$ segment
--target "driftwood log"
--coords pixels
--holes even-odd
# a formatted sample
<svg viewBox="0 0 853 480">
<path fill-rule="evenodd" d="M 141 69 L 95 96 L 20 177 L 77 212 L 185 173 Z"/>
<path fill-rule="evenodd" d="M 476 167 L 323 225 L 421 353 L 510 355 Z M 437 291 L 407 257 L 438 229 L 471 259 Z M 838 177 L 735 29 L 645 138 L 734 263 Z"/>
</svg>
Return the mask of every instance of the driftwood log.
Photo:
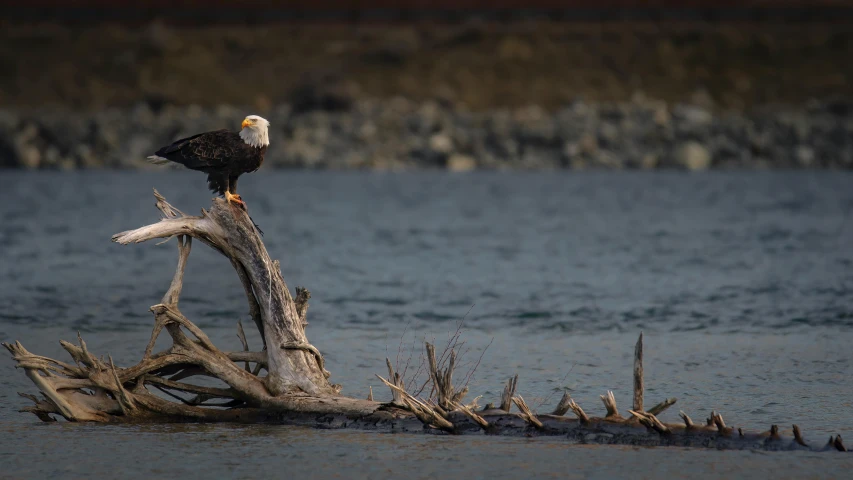
<svg viewBox="0 0 853 480">
<path fill-rule="evenodd" d="M 426 398 L 407 391 L 401 376 L 387 360 L 388 378 L 376 375 L 392 391 L 391 403 L 373 402 L 372 388 L 367 400 L 342 396 L 338 385 L 330 383 L 322 354 L 308 342 L 305 331 L 309 292 L 297 287 L 295 299 L 284 282 L 278 262 L 271 259 L 247 212 L 217 197 L 210 210 L 191 217 L 170 206 L 156 191 L 157 207 L 165 217 L 157 223 L 114 235 L 113 240 L 123 245 L 176 236 L 179 256 L 175 275 L 161 302 L 151 307 L 155 327 L 139 364 L 123 368 L 89 351 L 79 334 L 77 344 L 60 341 L 73 360 L 73 364 L 29 353 L 20 342 L 4 344 L 18 365 L 40 390 L 42 397 L 21 393 L 35 404 L 22 409 L 45 421 L 54 421 L 57 415 L 74 422 L 128 423 L 155 422 L 223 422 L 301 424 L 324 428 L 354 428 L 447 434 L 559 435 L 574 443 L 701 447 L 722 449 L 815 450 L 846 451 L 840 436 L 831 437 L 828 443 L 808 444 L 795 424 L 786 438 L 775 425 L 765 432 L 750 432 L 727 426 L 721 415 L 713 411 L 705 423 L 696 424 L 682 411 L 683 424 L 664 424 L 656 417 L 677 401 L 669 398 L 646 410 L 643 402 L 642 333 L 635 347 L 633 406 L 623 418 L 611 391 L 601 396 L 607 413 L 602 417 L 591 417 L 566 393 L 550 415 L 533 412 L 518 391 L 518 375 L 509 379 L 499 406 L 477 407 L 476 402 L 462 403 L 468 388 L 457 389 L 452 382 L 457 353 L 453 350 L 436 358 L 434 346 L 426 344 L 429 379 Z M 251 316 L 266 345 L 259 351 L 250 351 L 241 324 L 237 324 L 244 351 L 224 352 L 212 343 L 206 334 L 180 312 L 179 302 L 184 272 L 194 238 L 229 258 L 244 288 Z M 154 354 L 155 342 L 164 329 L 171 338 L 172 347 Z M 221 380 L 221 387 L 203 386 L 199 379 Z"/>
</svg>

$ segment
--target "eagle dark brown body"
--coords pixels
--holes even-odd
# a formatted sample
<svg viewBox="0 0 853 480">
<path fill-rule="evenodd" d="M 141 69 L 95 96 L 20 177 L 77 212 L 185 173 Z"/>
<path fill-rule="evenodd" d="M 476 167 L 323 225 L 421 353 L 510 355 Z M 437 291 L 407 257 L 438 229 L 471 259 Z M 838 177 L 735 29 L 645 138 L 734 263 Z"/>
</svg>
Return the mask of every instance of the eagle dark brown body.
<svg viewBox="0 0 853 480">
<path fill-rule="evenodd" d="M 155 156 L 181 164 L 190 169 L 201 171 L 208 174 L 208 186 L 211 191 L 223 195 L 227 192 L 236 194 L 237 181 L 240 175 L 256 171 L 262 165 L 267 146 L 255 147 L 247 144 L 237 133 L 226 130 L 220 130 L 200 134 L 178 140 L 170 145 L 162 148 L 155 152 Z"/>
</svg>

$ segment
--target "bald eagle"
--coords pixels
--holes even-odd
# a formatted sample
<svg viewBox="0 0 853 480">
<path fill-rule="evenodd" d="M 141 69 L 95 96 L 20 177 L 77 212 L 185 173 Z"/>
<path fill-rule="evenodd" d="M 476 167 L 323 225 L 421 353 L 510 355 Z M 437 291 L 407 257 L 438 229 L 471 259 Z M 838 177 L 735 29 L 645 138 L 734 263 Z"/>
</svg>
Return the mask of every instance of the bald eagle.
<svg viewBox="0 0 853 480">
<path fill-rule="evenodd" d="M 269 144 L 268 120 L 256 115 L 250 115 L 244 119 L 239 133 L 226 130 L 220 130 L 203 133 L 181 139 L 156 151 L 154 155 L 147 157 L 154 164 L 165 164 L 171 161 L 208 174 L 207 181 L 210 190 L 224 196 L 228 202 L 235 202 L 245 208 L 245 204 L 236 192 L 237 180 L 241 174 L 256 171 L 263 162 L 265 153 Z"/>
</svg>

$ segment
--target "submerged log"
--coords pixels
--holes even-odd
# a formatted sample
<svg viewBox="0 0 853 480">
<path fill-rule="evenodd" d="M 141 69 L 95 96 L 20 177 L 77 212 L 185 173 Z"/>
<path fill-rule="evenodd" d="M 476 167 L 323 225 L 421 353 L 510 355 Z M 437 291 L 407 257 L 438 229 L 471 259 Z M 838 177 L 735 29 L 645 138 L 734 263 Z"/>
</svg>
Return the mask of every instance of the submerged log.
<svg viewBox="0 0 853 480">
<path fill-rule="evenodd" d="M 475 400 L 467 405 L 461 403 L 469 389 L 453 386 L 453 372 L 457 365 L 457 353 L 451 348 L 438 357 L 432 344 L 426 344 L 430 383 L 429 397 L 421 398 L 408 392 L 402 378 L 386 358 L 389 378 L 377 377 L 392 390 L 392 403 L 375 402 L 370 387 L 367 401 L 340 395 L 340 386 L 330 383 L 322 353 L 308 341 L 305 331 L 309 292 L 297 286 L 295 299 L 284 281 L 278 262 L 272 260 L 246 211 L 221 199 L 214 199 L 212 207 L 198 216 L 188 216 L 171 206 L 155 191 L 157 207 L 165 217 L 157 223 L 114 235 L 113 241 L 125 245 L 155 239 L 177 237 L 178 263 L 173 279 L 161 302 L 151 307 L 154 323 L 151 338 L 138 365 L 123 368 L 90 352 L 80 336 L 77 343 L 60 342 L 73 360 L 73 364 L 29 353 L 20 342 L 4 345 L 44 397 L 20 394 L 34 403 L 21 411 L 33 413 L 42 421 L 55 421 L 57 415 L 69 421 L 106 423 L 223 422 L 297 424 L 325 428 L 355 428 L 451 434 L 482 433 L 506 435 L 560 435 L 575 443 L 702 447 L 722 449 L 805 450 L 847 451 L 838 435 L 823 446 L 809 446 L 797 425 L 793 427 L 793 437 L 781 437 L 775 424 L 769 433 L 751 433 L 726 427 L 720 414 L 712 413 L 707 426 L 696 425 L 681 411 L 684 424 L 665 424 L 656 417 L 676 401 L 669 398 L 647 411 L 643 409 L 643 334 L 635 346 L 633 407 L 628 418 L 620 416 L 612 391 L 601 397 L 606 409 L 605 417 L 589 416 L 566 392 L 551 415 L 535 413 L 517 392 L 518 374 L 509 379 L 497 409 L 491 404 L 479 411 Z M 223 352 L 178 308 L 183 278 L 193 239 L 199 240 L 228 258 L 242 283 L 248 301 L 249 313 L 264 340 L 265 349 L 251 352 L 241 323 L 236 327 L 243 351 Z M 173 342 L 167 350 L 153 353 L 157 337 L 165 330 Z M 208 387 L 191 382 L 201 376 L 221 380 L 223 387 Z M 509 412 L 514 402 L 519 413 Z"/>
</svg>

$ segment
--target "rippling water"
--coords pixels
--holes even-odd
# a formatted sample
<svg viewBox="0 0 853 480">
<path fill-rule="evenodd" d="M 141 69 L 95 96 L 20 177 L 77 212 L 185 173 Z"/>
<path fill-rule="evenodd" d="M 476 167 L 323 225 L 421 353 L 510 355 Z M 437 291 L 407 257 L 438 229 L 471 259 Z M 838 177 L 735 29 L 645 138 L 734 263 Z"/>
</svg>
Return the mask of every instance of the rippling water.
<svg viewBox="0 0 853 480">
<path fill-rule="evenodd" d="M 755 429 L 796 421 L 815 444 L 836 433 L 853 439 L 853 348 L 853 174 L 840 172 L 679 174 L 675 173 L 550 173 L 402 174 L 264 171 L 241 180 L 241 192 L 291 287 L 303 284 L 313 292 L 307 335 L 327 356 L 327 367 L 349 395 L 365 396 L 369 385 L 386 397 L 372 373 L 383 371 L 385 356 L 417 364 L 423 337 L 443 343 L 465 317 L 466 372 L 490 344 L 469 386 L 487 402 L 498 398 L 504 378 L 520 372 L 520 391 L 539 411 L 549 411 L 566 387 L 588 412 L 599 412 L 598 395 L 612 388 L 622 408 L 629 405 L 632 346 L 639 331 L 646 331 L 647 402 L 677 396 L 679 404 L 663 417 L 674 421 L 679 407 L 698 419 L 715 407 L 732 425 Z M 811 475 L 853 466 L 844 455 L 765 454 L 568 446 L 555 439 L 442 438 L 263 426 L 206 426 L 118 427 L 40 423 L 16 410 L 27 403 L 14 392 L 36 390 L 9 360 L 1 360 L 0 412 L 2 476 L 162 475 L 251 477 L 265 473 L 426 477 L 448 472 L 474 478 L 507 472 L 611 477 L 644 471 L 651 477 L 733 474 L 743 468 Z M 176 171 L 152 174 L 116 172 L 38 173 L 0 171 L 5 197 L 0 204 L 0 340 L 20 339 L 30 351 L 63 358 L 57 339 L 83 334 L 91 349 L 126 365 L 139 360 L 153 321 L 147 307 L 158 302 L 172 276 L 177 252 L 173 244 L 120 246 L 108 242 L 111 234 L 158 220 L 149 188 L 156 187 L 177 207 L 193 213 L 210 202 L 199 173 Z M 226 261 L 198 243 L 190 258 L 181 309 L 224 348 L 239 349 L 233 326 L 247 311 L 240 284 Z"/>
</svg>

